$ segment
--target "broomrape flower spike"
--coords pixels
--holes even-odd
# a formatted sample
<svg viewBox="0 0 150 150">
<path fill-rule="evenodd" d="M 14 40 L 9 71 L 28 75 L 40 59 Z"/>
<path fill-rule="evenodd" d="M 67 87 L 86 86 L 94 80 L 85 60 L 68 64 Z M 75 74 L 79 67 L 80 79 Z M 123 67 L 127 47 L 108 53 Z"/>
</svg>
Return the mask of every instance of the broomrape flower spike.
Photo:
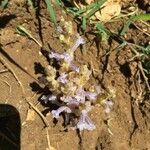
<svg viewBox="0 0 150 150">
<path fill-rule="evenodd" d="M 82 110 L 79 122 L 77 124 L 76 128 L 77 128 L 81 131 L 85 129 L 88 130 L 94 130 L 96 128 L 94 124 L 92 122 L 90 118 L 88 117 L 87 112 L 86 110 Z"/>
<path fill-rule="evenodd" d="M 41 100 L 47 103 L 49 102 L 58 106 L 58 110 L 53 110 L 51 111 L 52 115 L 52 117 L 57 119 L 59 118 L 61 113 L 70 113 L 74 115 L 79 118 L 79 122 L 75 125 L 75 129 L 79 129 L 80 131 L 85 130 L 93 130 L 96 128 L 95 126 L 89 117 L 88 114 L 94 107 L 96 101 L 100 99 L 99 97 L 102 92 L 99 86 L 95 85 L 91 85 L 88 83 L 91 75 L 92 71 L 88 69 L 87 65 L 83 65 L 79 66 L 73 63 L 74 56 L 74 52 L 80 45 L 85 43 L 85 40 L 80 36 L 79 35 L 76 41 L 72 47 L 65 52 L 63 53 L 52 52 L 49 54 L 49 58 L 54 58 L 59 64 L 59 69 L 55 68 L 54 66 L 50 65 L 45 69 L 47 83 L 46 85 L 49 89 L 51 94 L 42 96 Z M 105 110 L 106 113 L 109 113 L 113 105 L 113 102 L 106 100 L 103 103 Z M 110 91 L 110 95 L 114 95 L 114 91 Z M 106 99 L 112 98 L 115 96 L 110 96 Z M 85 85 L 90 85 L 88 87 Z"/>
</svg>

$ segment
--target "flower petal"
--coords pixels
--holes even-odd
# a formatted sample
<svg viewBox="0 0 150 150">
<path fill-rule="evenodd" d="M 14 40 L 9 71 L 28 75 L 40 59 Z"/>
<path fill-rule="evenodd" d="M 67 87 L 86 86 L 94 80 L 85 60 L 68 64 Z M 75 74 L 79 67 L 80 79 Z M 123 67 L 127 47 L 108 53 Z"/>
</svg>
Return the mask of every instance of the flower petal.
<svg viewBox="0 0 150 150">
<path fill-rule="evenodd" d="M 44 95 L 42 96 L 41 99 L 43 101 L 46 103 L 48 103 L 48 101 L 54 102 L 53 101 L 57 100 L 57 96 L 53 94 L 51 95 L 46 95 L 48 96 Z"/>
<path fill-rule="evenodd" d="M 89 117 L 88 118 L 87 111 L 86 110 L 82 110 L 82 111 L 79 122 L 77 124 L 77 128 L 81 131 L 85 129 L 88 130 L 94 130 L 96 127 L 95 126 Z"/>
<path fill-rule="evenodd" d="M 53 118 L 57 118 L 56 119 L 60 117 L 60 113 L 64 112 L 71 113 L 71 109 L 69 107 L 65 106 L 62 106 L 56 110 L 52 110 L 52 113 L 51 111 Z"/>
<path fill-rule="evenodd" d="M 74 51 L 79 47 L 79 45 L 86 43 L 85 42 L 85 40 L 80 36 L 78 36 L 78 38 L 75 43 L 72 47 L 71 50 Z"/>
<path fill-rule="evenodd" d="M 61 73 L 57 80 L 62 83 L 64 84 L 68 82 L 67 76 L 69 75 L 65 73 Z"/>
<path fill-rule="evenodd" d="M 96 100 L 98 94 L 94 92 L 85 92 L 87 99 L 92 100 Z"/>
<path fill-rule="evenodd" d="M 74 100 L 71 100 L 67 102 L 67 105 L 79 105 L 79 100 L 78 102 L 75 98 Z"/>
<path fill-rule="evenodd" d="M 57 53 L 53 52 L 52 51 L 49 55 L 49 58 L 56 58 L 54 59 L 59 60 L 64 59 L 64 55 L 62 54 Z"/>
<path fill-rule="evenodd" d="M 73 56 L 71 56 L 71 54 L 67 52 L 66 51 L 63 55 L 64 57 L 64 61 L 69 64 L 73 61 Z"/>
<path fill-rule="evenodd" d="M 114 103 L 112 101 L 108 100 L 107 99 L 104 103 L 105 111 L 106 113 L 110 113 L 111 110 Z"/>
<path fill-rule="evenodd" d="M 72 70 L 78 73 L 79 73 L 80 70 L 79 67 L 78 68 L 75 64 L 71 64 L 71 66 L 70 66 Z"/>
<path fill-rule="evenodd" d="M 85 91 L 81 88 L 79 88 L 78 90 L 77 88 L 76 95 L 74 96 L 77 100 L 78 101 L 81 103 L 84 103 L 85 101 L 85 95 L 86 97 Z"/>
</svg>

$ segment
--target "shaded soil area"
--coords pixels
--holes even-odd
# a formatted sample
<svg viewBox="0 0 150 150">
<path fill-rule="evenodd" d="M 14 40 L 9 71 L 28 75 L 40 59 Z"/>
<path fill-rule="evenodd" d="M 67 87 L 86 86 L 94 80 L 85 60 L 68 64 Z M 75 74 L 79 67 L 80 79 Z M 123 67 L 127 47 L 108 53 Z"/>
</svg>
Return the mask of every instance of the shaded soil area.
<svg viewBox="0 0 150 150">
<path fill-rule="evenodd" d="M 51 144 L 51 149 L 54 148 L 58 150 L 131 150 L 150 150 L 150 118 L 149 114 L 150 110 L 150 96 L 143 93 L 145 92 L 146 86 L 144 81 L 138 68 L 138 61 L 129 61 L 134 55 L 131 48 L 127 46 L 121 50 L 116 50 L 116 47 L 120 45 L 116 40 L 112 39 L 107 43 L 101 42 L 97 39 L 95 41 L 95 36 L 89 33 L 87 33 L 86 43 L 84 47 L 76 51 L 75 60 L 78 64 L 86 64 L 92 71 L 92 75 L 91 79 L 102 87 L 103 90 L 107 90 L 107 87 L 111 87 L 115 88 L 117 92 L 116 98 L 113 100 L 114 104 L 113 109 L 109 115 L 105 114 L 103 107 L 97 106 L 91 111 L 90 116 L 96 126 L 95 131 L 84 131 L 80 133 L 68 127 L 63 128 L 63 118 L 60 118 L 58 122 L 55 124 L 50 112 L 45 115 L 50 127 L 45 128 L 45 124 L 39 114 L 34 109 L 31 104 L 41 112 L 43 112 L 46 108 L 37 101 L 41 96 L 43 90 L 38 83 L 38 78 L 43 69 L 38 66 L 46 67 L 48 63 L 47 59 L 42 55 L 41 50 L 45 50 L 50 51 L 50 47 L 60 52 L 64 51 L 64 47 L 60 42 L 50 21 L 49 15 L 44 2 L 40 0 L 35 3 L 36 8 L 35 10 L 28 8 L 24 1 L 25 0 L 10 0 L 7 8 L 3 10 L 0 10 L 0 43 L 1 47 L 0 52 L 0 104 L 9 104 L 15 107 L 19 111 L 21 122 L 20 144 L 22 150 L 46 150 Z M 149 41 L 149 36 L 146 35 L 133 26 L 132 26 L 125 36 L 126 40 L 138 44 L 147 45 Z M 43 44 L 43 49 L 32 40 L 24 36 L 18 35 L 15 28 L 19 25 L 23 25 L 27 30 L 31 32 L 32 36 Z M 68 21 L 74 22 L 74 30 L 77 34 L 77 25 L 72 18 L 59 8 L 56 8 L 57 21 L 61 21 L 61 15 Z M 112 31 L 116 31 L 122 28 L 123 21 L 105 24 Z M 147 28 L 148 33 L 150 29 L 146 26 L 139 23 L 138 26 Z M 125 2 L 125 9 L 130 4 L 131 7 L 131 1 Z M 19 83 L 16 79 L 15 74 L 19 78 Z M 146 10 L 141 9 L 143 11 L 149 11 L 146 6 Z M 148 2 L 145 1 L 145 5 L 148 6 Z M 7 69 L 11 68 L 13 72 Z"/>
</svg>

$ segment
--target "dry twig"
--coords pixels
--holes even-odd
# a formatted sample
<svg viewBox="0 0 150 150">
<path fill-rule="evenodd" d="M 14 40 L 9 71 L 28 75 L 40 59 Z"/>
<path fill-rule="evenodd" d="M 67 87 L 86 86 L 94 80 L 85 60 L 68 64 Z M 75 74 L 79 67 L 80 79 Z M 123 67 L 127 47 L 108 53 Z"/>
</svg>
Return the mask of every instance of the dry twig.
<svg viewBox="0 0 150 150">
<path fill-rule="evenodd" d="M 12 68 L 6 61 L 2 56 L 0 56 L 0 60 L 5 67 L 11 72 L 20 86 L 22 90 L 22 93 L 25 94 L 25 91 L 23 86 L 21 82 L 16 74 Z"/>
<path fill-rule="evenodd" d="M 39 110 L 27 99 L 25 98 L 26 101 L 39 116 L 40 116 L 46 127 L 45 130 L 46 128 L 46 133 L 48 145 L 48 149 L 51 150 L 55 150 L 50 144 L 49 131 L 48 133 L 49 125 L 49 124 L 47 120 Z M 30 99 L 30 100 L 34 98 L 33 97 L 37 94 L 35 93 Z"/>
<path fill-rule="evenodd" d="M 49 150 L 51 150 L 50 140 L 49 135 L 48 128 L 46 128 L 46 132 L 48 145 Z"/>
<path fill-rule="evenodd" d="M 10 71 L 8 69 L 4 69 L 0 71 L 0 74 L 3 73 Z"/>
<path fill-rule="evenodd" d="M 138 63 L 138 68 L 139 68 L 145 81 L 147 87 L 150 92 L 150 86 L 148 82 L 148 78 L 146 76 L 144 72 L 143 67 L 141 62 Z"/>
<path fill-rule="evenodd" d="M 138 62 L 138 67 L 141 72 L 144 79 L 147 87 L 150 92 L 150 86 L 148 82 L 148 79 L 145 74 L 141 61 Z M 136 55 L 136 57 L 140 56 L 139 52 L 136 51 L 132 46 L 133 45 L 129 45 L 129 46 L 131 49 Z M 132 58 L 130 61 L 133 60 Z"/>
<path fill-rule="evenodd" d="M 25 98 L 26 101 L 39 116 L 40 116 L 44 123 L 46 127 L 49 127 L 49 124 L 47 120 L 43 114 L 33 105 L 30 101 Z"/>
<path fill-rule="evenodd" d="M 12 90 L 11 86 L 7 81 L 3 80 L 0 79 L 0 80 L 6 84 L 9 88 L 9 95 L 11 95 Z M 6 98 L 5 104 L 9 103 L 8 102 L 8 100 L 7 100 L 9 96 Z"/>
<path fill-rule="evenodd" d="M 133 23 L 136 28 L 140 31 L 148 36 L 150 36 L 150 34 L 145 31 L 138 26 L 134 23 Z"/>
<path fill-rule="evenodd" d="M 144 93 L 143 89 L 142 91 L 141 80 L 140 71 L 138 68 L 136 75 L 136 79 L 138 80 L 135 80 L 135 85 L 137 90 L 137 94 L 136 101 L 135 101 L 137 105 L 142 102 L 143 97 Z"/>
<path fill-rule="evenodd" d="M 150 27 L 150 24 L 149 24 L 146 22 L 142 20 L 139 22 L 141 22 L 145 25 L 149 27 Z"/>
</svg>

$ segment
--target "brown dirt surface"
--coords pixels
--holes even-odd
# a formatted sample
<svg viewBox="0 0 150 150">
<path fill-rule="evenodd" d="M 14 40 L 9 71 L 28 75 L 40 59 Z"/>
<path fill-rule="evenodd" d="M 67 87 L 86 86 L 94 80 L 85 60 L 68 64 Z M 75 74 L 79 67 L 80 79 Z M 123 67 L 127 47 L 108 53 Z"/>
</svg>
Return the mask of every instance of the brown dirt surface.
<svg viewBox="0 0 150 150">
<path fill-rule="evenodd" d="M 0 50 L 0 58 L 3 58 L 3 62 L 0 61 L 0 104 L 9 104 L 15 107 L 20 112 L 21 126 L 21 131 L 20 144 L 22 150 L 48 150 L 48 142 L 51 146 L 51 149 L 62 150 L 150 150 L 150 115 L 149 117 L 150 109 L 149 95 L 144 95 L 145 85 L 143 78 L 139 81 L 140 72 L 137 70 L 138 65 L 137 61 L 128 62 L 134 55 L 130 47 L 126 47 L 121 50 L 112 50 L 111 53 L 107 53 L 110 47 L 113 49 L 119 45 L 116 40 L 112 40 L 107 43 L 98 40 L 94 41 L 95 37 L 94 35 L 88 34 L 87 42 L 85 46 L 82 50 L 78 49 L 75 55 L 75 59 L 78 64 L 87 64 L 93 72 L 92 80 L 99 84 L 104 90 L 108 87 L 112 87 L 116 89 L 117 93 L 116 98 L 113 100 L 114 104 L 113 109 L 109 115 L 105 114 L 103 107 L 96 106 L 89 115 L 96 125 L 96 129 L 92 131 L 84 131 L 80 134 L 75 130 L 70 129 L 70 127 L 64 128 L 62 125 L 63 121 L 62 117 L 55 125 L 50 112 L 45 116 L 50 126 L 46 129 L 44 122 L 36 111 L 31 112 L 32 108 L 26 100 L 26 99 L 31 103 L 42 113 L 46 108 L 37 101 L 41 97 L 41 93 L 36 91 L 41 87 L 38 87 L 38 77 L 40 76 L 37 72 L 36 64 L 40 64 L 44 67 L 48 66 L 48 61 L 41 53 L 41 48 L 32 40 L 16 33 L 16 29 L 17 25 L 23 25 L 27 30 L 31 32 L 34 37 L 43 44 L 44 49 L 49 50 L 48 44 L 54 49 L 60 52 L 64 50 L 62 45 L 56 35 L 52 23 L 50 22 L 49 15 L 44 2 L 40 0 L 36 2 L 36 9 L 34 10 L 27 6 L 24 0 L 10 0 L 6 9 L 0 11 L 0 45 L 2 46 L 2 50 L 6 52 L 7 56 Z M 133 25 L 125 36 L 126 40 L 138 44 L 144 45 L 148 44 L 150 38 L 134 26 Z M 112 22 L 105 25 L 112 31 L 116 31 L 120 29 L 123 24 L 122 20 L 120 23 Z M 74 21 L 71 17 L 66 15 L 60 8 L 56 8 L 56 12 L 57 20 L 60 21 L 62 15 L 67 20 Z M 10 71 L 6 64 L 8 64 L 15 73 L 22 85 L 23 89 Z M 144 28 L 148 32 L 150 29 L 141 23 L 135 24 L 140 28 Z M 131 7 L 133 1 L 124 1 L 126 9 L 129 4 Z M 77 32 L 77 24 L 74 22 L 74 31 Z M 147 0 L 144 5 L 148 5 Z M 49 143 L 47 137 L 49 137 L 50 141 Z M 135 2 L 139 4 L 139 0 Z M 26 91 L 24 94 L 22 90 Z M 32 117 L 27 115 L 33 115 Z"/>
</svg>

